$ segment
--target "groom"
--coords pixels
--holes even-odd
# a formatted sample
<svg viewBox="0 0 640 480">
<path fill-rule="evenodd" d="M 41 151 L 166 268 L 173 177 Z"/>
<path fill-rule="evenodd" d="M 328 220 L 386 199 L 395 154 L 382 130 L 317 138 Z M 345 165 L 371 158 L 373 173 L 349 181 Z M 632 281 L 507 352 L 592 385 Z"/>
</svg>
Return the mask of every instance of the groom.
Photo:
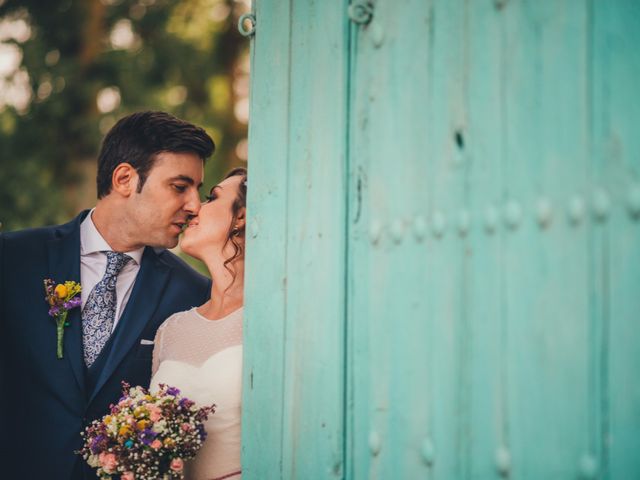
<svg viewBox="0 0 640 480">
<path fill-rule="evenodd" d="M 209 281 L 165 249 L 175 247 L 183 226 L 200 208 L 198 189 L 202 184 L 204 160 L 213 153 L 214 143 L 204 130 L 163 112 L 141 112 L 121 119 L 105 137 L 98 159 L 98 200 L 94 209 L 83 212 L 68 224 L 1 234 L 0 243 L 0 478 L 74 480 L 97 478 L 74 451 L 80 448 L 82 441 L 80 433 L 91 421 L 106 414 L 110 403 L 117 401 L 121 393 L 121 382 L 149 386 L 153 340 L 158 327 L 170 314 L 204 303 L 210 291 Z M 59 283 L 74 281 L 82 283 L 81 307 L 70 310 L 64 332 L 63 359 L 56 358 L 56 321 L 49 316 L 43 284 L 45 277 Z"/>
</svg>

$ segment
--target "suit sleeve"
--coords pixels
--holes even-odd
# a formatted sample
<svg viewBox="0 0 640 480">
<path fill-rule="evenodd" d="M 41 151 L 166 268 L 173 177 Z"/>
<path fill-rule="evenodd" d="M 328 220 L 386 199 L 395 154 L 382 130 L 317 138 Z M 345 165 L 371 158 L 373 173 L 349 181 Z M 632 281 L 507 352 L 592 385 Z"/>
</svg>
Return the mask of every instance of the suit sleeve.
<svg viewBox="0 0 640 480">
<path fill-rule="evenodd" d="M 8 432 L 7 420 L 6 416 L 8 412 L 7 406 L 5 405 L 6 397 L 10 393 L 8 382 L 6 368 L 6 349 L 0 347 L 0 432 Z M 4 264 L 5 262 L 3 250 L 4 248 L 4 236 L 0 232 L 0 338 L 6 338 L 5 311 L 5 295 L 4 284 L 5 268 Z M 5 443 L 10 435 L 0 434 L 0 459 L 5 460 L 4 455 L 6 451 L 6 447 Z"/>
<path fill-rule="evenodd" d="M 3 283 L 4 271 L 4 258 L 3 254 L 4 238 L 1 232 L 0 234 L 0 332 L 4 332 L 4 287 Z M 0 371 L 2 371 L 1 366 L 0 367 Z"/>
</svg>

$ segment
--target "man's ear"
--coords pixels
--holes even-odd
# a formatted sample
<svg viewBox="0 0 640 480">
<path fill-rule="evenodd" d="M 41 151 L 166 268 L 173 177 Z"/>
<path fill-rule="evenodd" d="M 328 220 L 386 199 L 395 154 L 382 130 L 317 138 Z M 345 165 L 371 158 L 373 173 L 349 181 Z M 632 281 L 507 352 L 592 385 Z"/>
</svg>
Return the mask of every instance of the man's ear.
<svg viewBox="0 0 640 480">
<path fill-rule="evenodd" d="M 121 196 L 128 197 L 136 191 L 139 179 L 137 172 L 131 164 L 127 163 L 120 163 L 115 169 L 112 176 L 112 191 L 121 195 Z"/>
</svg>

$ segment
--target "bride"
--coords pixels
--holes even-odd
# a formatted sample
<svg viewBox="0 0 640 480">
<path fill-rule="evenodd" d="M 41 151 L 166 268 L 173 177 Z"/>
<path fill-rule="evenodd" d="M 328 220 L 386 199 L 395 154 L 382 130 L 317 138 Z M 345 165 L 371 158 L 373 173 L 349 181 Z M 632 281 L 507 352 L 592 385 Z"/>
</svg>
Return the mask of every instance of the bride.
<svg viewBox="0 0 640 480">
<path fill-rule="evenodd" d="M 195 458 L 184 466 L 187 480 L 241 479 L 240 448 L 241 383 L 242 361 L 242 324 L 247 176 L 246 169 L 238 168 L 231 171 L 222 182 L 212 188 L 198 215 L 191 220 L 181 240 L 181 248 L 187 254 L 204 262 L 211 275 L 212 283 L 211 299 L 203 305 L 172 315 L 159 327 L 154 344 L 151 389 L 155 391 L 160 383 L 178 387 L 183 395 L 202 405 L 216 404 L 216 410 L 206 422 L 207 439 Z M 167 294 L 171 294 L 169 285 Z"/>
</svg>

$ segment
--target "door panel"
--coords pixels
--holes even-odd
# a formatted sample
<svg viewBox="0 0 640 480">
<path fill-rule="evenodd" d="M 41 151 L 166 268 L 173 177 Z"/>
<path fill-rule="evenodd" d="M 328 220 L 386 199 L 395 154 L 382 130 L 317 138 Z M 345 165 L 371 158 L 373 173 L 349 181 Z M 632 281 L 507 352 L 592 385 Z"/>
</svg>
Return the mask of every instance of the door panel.
<svg viewBox="0 0 640 480">
<path fill-rule="evenodd" d="M 584 478 L 625 479 L 640 477 L 640 398 L 638 313 L 640 309 L 640 107 L 635 86 L 640 75 L 640 8 L 635 1 L 393 0 L 338 2 L 256 0 L 257 27 L 252 46 L 249 217 L 243 430 L 243 457 L 245 478 L 454 479 L 478 478 L 549 479 Z"/>
</svg>

